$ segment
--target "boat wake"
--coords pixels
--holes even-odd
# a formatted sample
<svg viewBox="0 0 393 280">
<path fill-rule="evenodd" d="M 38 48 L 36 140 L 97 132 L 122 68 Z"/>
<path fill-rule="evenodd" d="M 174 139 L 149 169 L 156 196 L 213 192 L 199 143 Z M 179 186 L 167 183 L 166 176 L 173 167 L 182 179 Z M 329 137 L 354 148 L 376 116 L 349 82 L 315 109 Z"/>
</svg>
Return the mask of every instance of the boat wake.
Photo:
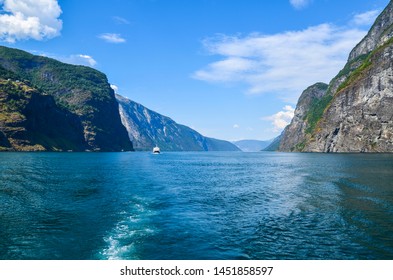
<svg viewBox="0 0 393 280">
<path fill-rule="evenodd" d="M 156 233 L 156 229 L 150 224 L 151 217 L 155 215 L 154 211 L 149 210 L 147 203 L 140 198 L 135 198 L 135 200 L 130 203 L 130 211 L 123 211 L 119 213 L 120 218 L 119 221 L 104 239 L 106 246 L 99 254 L 101 259 L 117 260 L 128 259 L 141 259 L 142 257 L 140 254 L 144 245 L 145 241 Z"/>
</svg>

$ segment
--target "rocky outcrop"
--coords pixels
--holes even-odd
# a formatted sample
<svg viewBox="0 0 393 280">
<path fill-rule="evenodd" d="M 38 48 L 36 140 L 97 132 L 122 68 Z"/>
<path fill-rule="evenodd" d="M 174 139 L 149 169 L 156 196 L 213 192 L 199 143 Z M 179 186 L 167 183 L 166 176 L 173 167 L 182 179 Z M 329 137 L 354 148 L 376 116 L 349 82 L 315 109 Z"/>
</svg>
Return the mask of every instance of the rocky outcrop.
<svg viewBox="0 0 393 280">
<path fill-rule="evenodd" d="M 164 151 L 236 151 L 240 150 L 236 146 L 229 142 L 205 137 L 194 130 L 186 126 L 177 123 L 171 119 L 130 100 L 119 95 L 116 95 L 119 105 L 119 109 L 122 121 L 128 132 L 129 138 L 133 143 L 135 150 L 151 150 L 156 144 Z"/>
<path fill-rule="evenodd" d="M 308 119 L 310 113 L 310 109 L 318 103 L 327 92 L 328 85 L 323 83 L 318 83 L 312 86 L 311 86 L 304 91 L 300 97 L 294 113 L 294 116 L 290 125 L 286 129 L 280 140 L 279 150 L 284 151 L 296 151 L 302 149 L 302 145 L 307 139 L 307 132 L 310 126 L 311 119 Z"/>
<path fill-rule="evenodd" d="M 350 61 L 354 60 L 360 56 L 365 55 L 369 53 L 387 42 L 391 38 L 393 37 L 393 4 L 389 3 L 382 13 L 378 17 L 368 33 L 365 37 L 351 52 L 348 60 Z"/>
<path fill-rule="evenodd" d="M 326 89 L 315 95 L 313 101 L 307 102 L 304 98 L 305 91 L 298 102 L 294 117 L 290 125 L 284 131 L 280 145 L 280 151 L 329 152 L 393 152 L 393 56 L 393 1 L 386 8 L 378 18 L 366 36 L 351 52 L 347 63 L 343 69 L 330 83 Z"/>
<path fill-rule="evenodd" d="M 57 106 L 52 96 L 42 94 L 37 90 L 22 82 L 18 81 L 6 80 L 0 79 L 0 102 L 2 105 L 0 109 L 0 150 L 7 151 L 66 151 L 70 150 L 77 151 L 85 151 L 88 147 L 84 141 L 83 128 L 78 120 L 77 116 Z"/>
<path fill-rule="evenodd" d="M 303 151 L 342 152 L 393 152 L 393 50 L 393 44 L 389 43 L 385 46 L 381 47 L 368 58 L 370 64 L 360 73 L 358 78 L 349 84 L 335 95 L 330 105 L 327 109 L 314 134 Z"/>
<path fill-rule="evenodd" d="M 1 149 L 22 150 L 36 150 L 59 151 L 67 150 L 78 151 L 120 151 L 133 149 L 126 130 L 121 122 L 117 103 L 113 92 L 104 74 L 88 67 L 65 64 L 50 58 L 33 55 L 23 51 L 4 47 L 0 47 L 0 78 L 3 82 L 1 90 L 3 106 L 0 113 L 4 117 L 1 124 Z M 20 128 L 19 132 L 11 133 L 16 127 Z"/>
</svg>

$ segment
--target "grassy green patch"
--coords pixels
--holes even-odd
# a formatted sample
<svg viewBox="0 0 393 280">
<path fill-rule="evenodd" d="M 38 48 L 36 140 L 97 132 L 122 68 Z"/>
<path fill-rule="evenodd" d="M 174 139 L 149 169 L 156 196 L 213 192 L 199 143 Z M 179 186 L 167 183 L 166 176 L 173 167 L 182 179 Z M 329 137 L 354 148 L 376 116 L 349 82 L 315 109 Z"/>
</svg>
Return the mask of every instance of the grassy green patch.
<svg viewBox="0 0 393 280">
<path fill-rule="evenodd" d="M 327 108 L 333 98 L 334 97 L 328 94 L 316 101 L 312 103 L 306 116 L 307 123 L 308 125 L 306 131 L 306 133 L 311 134 L 314 130 L 317 124 L 322 117 L 326 108 Z"/>
<path fill-rule="evenodd" d="M 352 72 L 349 76 L 338 88 L 336 92 L 338 93 L 339 92 L 346 88 L 361 77 L 362 77 L 365 72 L 372 64 L 370 57 L 370 55 L 359 67 Z"/>
<path fill-rule="evenodd" d="M 367 70 L 371 67 L 373 63 L 372 60 L 375 55 L 379 53 L 388 46 L 392 44 L 393 42 L 393 37 L 388 40 L 382 45 L 377 48 L 371 52 L 367 54 L 362 55 L 355 59 L 358 61 L 362 61 L 361 65 L 358 67 L 352 72 L 348 71 L 349 75 L 347 79 L 339 86 L 336 92 L 336 94 L 338 93 L 352 84 L 356 81 L 363 77 Z M 345 74 L 348 70 L 346 67 L 342 70 Z"/>
<path fill-rule="evenodd" d="M 306 144 L 306 142 L 304 141 L 295 145 L 294 149 L 291 150 L 293 151 L 304 151 Z"/>
</svg>

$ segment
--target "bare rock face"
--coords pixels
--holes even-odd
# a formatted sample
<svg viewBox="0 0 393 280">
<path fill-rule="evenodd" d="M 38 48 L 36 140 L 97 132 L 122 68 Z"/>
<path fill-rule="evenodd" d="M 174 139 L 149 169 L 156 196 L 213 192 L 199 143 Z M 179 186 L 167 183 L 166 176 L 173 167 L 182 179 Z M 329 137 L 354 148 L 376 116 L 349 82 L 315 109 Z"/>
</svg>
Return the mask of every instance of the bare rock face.
<svg viewBox="0 0 393 280">
<path fill-rule="evenodd" d="M 391 1 L 384 10 L 379 16 L 364 39 L 352 50 L 349 56 L 349 61 L 353 60 L 362 55 L 367 54 L 383 44 L 391 38 L 393 37 L 393 30 L 392 26 L 393 22 L 393 5 Z"/>
<path fill-rule="evenodd" d="M 393 2 L 390 2 L 374 24 L 367 35 L 352 51 L 349 56 L 348 62 L 340 72 L 330 83 L 326 90 L 317 94 L 308 93 L 308 88 L 300 98 L 292 122 L 284 131 L 280 145 L 280 151 L 329 152 L 393 152 Z"/>
<path fill-rule="evenodd" d="M 144 150 L 150 151 L 156 144 L 164 151 L 240 151 L 235 145 L 226 141 L 206 137 L 194 130 L 186 126 L 177 123 L 170 118 L 162 115 L 147 108 L 142 105 L 116 94 L 116 98 L 119 104 L 119 109 L 122 123 L 126 128 L 130 139 L 134 146 L 135 150 Z"/>
<path fill-rule="evenodd" d="M 337 93 L 319 125 L 313 140 L 311 140 L 304 151 L 341 152 L 393 152 L 393 45 L 390 44 L 375 53 L 370 59 L 371 64 L 361 75 L 358 80 L 350 84 L 344 89 Z"/>
</svg>

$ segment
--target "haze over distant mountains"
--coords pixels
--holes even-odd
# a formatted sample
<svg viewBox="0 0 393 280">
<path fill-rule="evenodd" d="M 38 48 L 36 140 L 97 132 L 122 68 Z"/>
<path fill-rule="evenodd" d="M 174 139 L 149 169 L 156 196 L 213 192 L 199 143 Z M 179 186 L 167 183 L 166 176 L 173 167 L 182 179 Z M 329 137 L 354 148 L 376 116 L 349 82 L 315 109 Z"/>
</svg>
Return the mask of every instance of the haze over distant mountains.
<svg viewBox="0 0 393 280">
<path fill-rule="evenodd" d="M 233 141 L 232 143 L 235 145 L 240 149 L 245 152 L 257 152 L 261 151 L 271 144 L 271 142 L 274 140 L 259 141 L 261 140 L 241 140 L 237 141 Z"/>
</svg>

